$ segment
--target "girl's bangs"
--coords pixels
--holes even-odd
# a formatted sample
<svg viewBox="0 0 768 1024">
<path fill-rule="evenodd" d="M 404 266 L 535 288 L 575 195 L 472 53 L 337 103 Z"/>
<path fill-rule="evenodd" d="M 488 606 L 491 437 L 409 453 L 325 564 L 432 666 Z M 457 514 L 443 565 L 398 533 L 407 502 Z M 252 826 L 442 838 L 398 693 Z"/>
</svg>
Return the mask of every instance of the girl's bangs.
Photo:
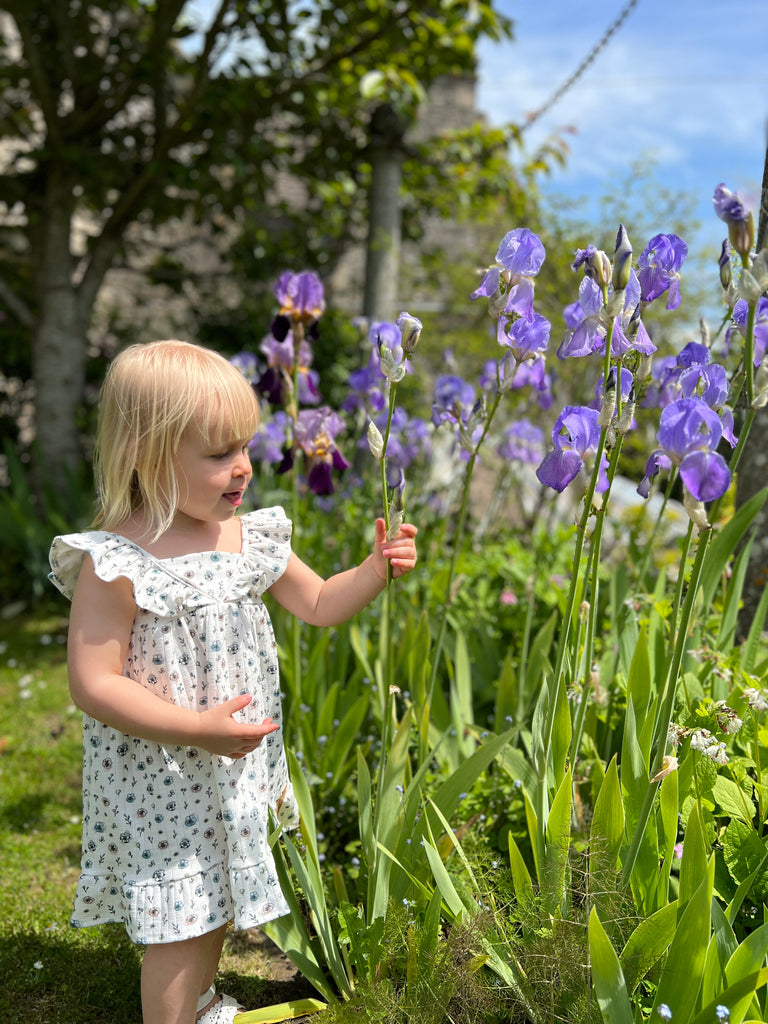
<svg viewBox="0 0 768 1024">
<path fill-rule="evenodd" d="M 207 441 L 215 443 L 223 441 L 251 439 L 258 427 L 260 418 L 258 400 L 253 389 L 235 367 L 231 379 L 216 381 L 213 387 L 207 387 L 205 395 L 199 397 L 198 406 L 199 414 L 196 418 L 196 424 Z"/>
</svg>

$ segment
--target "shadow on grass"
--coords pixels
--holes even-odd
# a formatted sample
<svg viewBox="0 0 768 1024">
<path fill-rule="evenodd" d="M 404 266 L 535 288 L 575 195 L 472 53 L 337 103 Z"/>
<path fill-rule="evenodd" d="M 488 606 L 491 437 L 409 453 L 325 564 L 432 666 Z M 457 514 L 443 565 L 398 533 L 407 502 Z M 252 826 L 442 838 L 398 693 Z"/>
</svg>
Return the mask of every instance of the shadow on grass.
<svg viewBox="0 0 768 1024">
<path fill-rule="evenodd" d="M 121 925 L 105 925 L 98 928 L 78 930 L 68 929 L 66 933 L 16 933 L 0 935 L 0 1014 L 3 1024 L 141 1024 L 140 983 L 142 949 L 130 941 Z M 236 998 L 249 1010 L 291 1000 L 319 995 L 301 975 L 290 978 L 263 978 L 249 972 L 248 958 L 236 969 L 228 969 L 219 975 L 216 987 Z"/>
<path fill-rule="evenodd" d="M 99 930 L 100 934 L 58 936 L 54 933 L 16 933 L 0 935 L 0 975 L 3 979 L 3 1020 L 12 1024 L 112 1024 L 141 1024 L 139 985 L 141 953 L 128 939 L 121 926 L 107 926 Z"/>
</svg>

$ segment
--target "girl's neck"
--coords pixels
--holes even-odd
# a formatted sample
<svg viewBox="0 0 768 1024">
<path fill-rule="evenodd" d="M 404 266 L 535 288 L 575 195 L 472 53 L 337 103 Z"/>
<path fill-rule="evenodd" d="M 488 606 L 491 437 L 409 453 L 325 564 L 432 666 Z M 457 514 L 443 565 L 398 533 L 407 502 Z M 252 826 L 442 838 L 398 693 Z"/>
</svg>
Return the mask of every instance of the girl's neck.
<svg viewBox="0 0 768 1024">
<path fill-rule="evenodd" d="M 157 557 L 166 558 L 207 551 L 219 551 L 233 553 L 240 553 L 242 546 L 241 525 L 237 517 L 221 522 L 209 522 L 196 520 L 179 513 L 169 528 L 157 539 L 152 539 L 152 531 L 140 515 L 134 517 L 121 526 L 118 532 Z"/>
</svg>

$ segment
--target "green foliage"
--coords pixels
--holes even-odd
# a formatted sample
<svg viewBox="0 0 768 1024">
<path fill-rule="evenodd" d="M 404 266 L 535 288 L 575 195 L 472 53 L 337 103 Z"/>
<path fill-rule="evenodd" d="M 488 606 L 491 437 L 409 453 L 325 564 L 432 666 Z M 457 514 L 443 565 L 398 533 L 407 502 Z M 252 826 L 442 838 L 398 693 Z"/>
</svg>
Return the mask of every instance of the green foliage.
<svg viewBox="0 0 768 1024">
<path fill-rule="evenodd" d="M 0 560 L 0 590 L 6 615 L 18 614 L 22 609 L 45 602 L 53 596 L 47 579 L 49 569 L 48 554 L 53 536 L 58 533 L 67 533 L 86 526 L 92 514 L 92 496 L 90 489 L 70 475 L 68 492 L 64 495 L 48 478 L 39 478 L 35 487 L 28 467 L 9 443 L 5 445 L 5 463 L 9 486 L 0 489 L 0 534 L 3 544 L 3 556 Z"/>
</svg>

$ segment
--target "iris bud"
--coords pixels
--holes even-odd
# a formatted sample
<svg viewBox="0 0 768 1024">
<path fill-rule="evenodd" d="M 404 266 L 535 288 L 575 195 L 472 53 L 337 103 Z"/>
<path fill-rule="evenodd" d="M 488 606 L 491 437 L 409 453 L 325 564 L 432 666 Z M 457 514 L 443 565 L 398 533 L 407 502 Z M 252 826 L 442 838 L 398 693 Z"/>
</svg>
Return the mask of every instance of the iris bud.
<svg viewBox="0 0 768 1024">
<path fill-rule="evenodd" d="M 619 291 L 626 289 L 630 279 L 633 250 L 625 226 L 621 224 L 617 235 L 614 255 L 612 281 L 614 290 Z"/>
<path fill-rule="evenodd" d="M 381 370 L 386 379 L 391 383 L 399 383 L 405 377 L 406 371 L 405 364 L 397 362 L 391 350 L 384 344 L 379 345 L 380 364 Z"/>
<path fill-rule="evenodd" d="M 384 440 L 383 436 L 375 423 L 371 420 L 369 423 L 367 433 L 367 441 L 371 452 L 374 457 L 378 459 L 382 458 L 384 454 Z"/>
<path fill-rule="evenodd" d="M 720 276 L 720 280 L 723 290 L 727 291 L 732 281 L 732 271 L 730 247 L 729 239 L 725 239 L 722 244 L 721 254 L 718 261 Z"/>
<path fill-rule="evenodd" d="M 755 237 L 754 218 L 750 210 L 745 220 L 731 222 L 728 227 L 730 243 L 743 259 L 749 256 L 753 246 Z"/>
<path fill-rule="evenodd" d="M 606 286 L 611 282 L 612 272 L 611 264 L 605 252 L 604 251 L 595 249 L 590 254 L 586 262 L 591 270 L 590 276 L 600 285 Z"/>
<path fill-rule="evenodd" d="M 406 357 L 410 357 L 419 340 L 422 329 L 422 323 L 415 317 L 406 312 L 401 312 L 396 323 L 401 332 L 402 338 L 402 346 Z"/>
</svg>

